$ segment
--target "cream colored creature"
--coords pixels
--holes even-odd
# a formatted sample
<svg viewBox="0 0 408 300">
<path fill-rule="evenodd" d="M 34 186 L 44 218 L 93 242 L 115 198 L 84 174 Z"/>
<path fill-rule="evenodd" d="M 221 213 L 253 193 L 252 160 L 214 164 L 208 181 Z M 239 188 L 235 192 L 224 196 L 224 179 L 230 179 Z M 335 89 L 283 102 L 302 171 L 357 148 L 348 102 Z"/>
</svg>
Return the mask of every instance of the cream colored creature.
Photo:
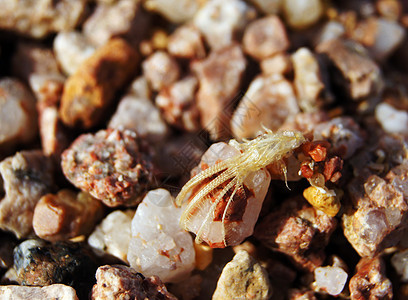
<svg viewBox="0 0 408 300">
<path fill-rule="evenodd" d="M 188 202 L 180 220 L 181 227 L 196 234 L 196 242 L 199 243 L 203 241 L 203 236 L 207 237 L 206 242 L 215 247 L 223 247 L 230 246 L 238 241 L 234 237 L 237 233 L 237 229 L 232 225 L 232 222 L 228 222 L 228 212 L 234 200 L 234 196 L 248 197 L 248 193 L 245 188 L 244 181 L 258 171 L 264 168 L 269 164 L 278 162 L 291 153 L 295 149 L 305 142 L 305 138 L 301 132 L 295 131 L 282 131 L 274 133 L 266 128 L 266 132 L 252 140 L 244 140 L 243 144 L 231 139 L 230 144 L 239 150 L 238 154 L 222 161 L 204 170 L 189 180 L 184 186 L 176 198 L 176 204 L 180 206 Z M 216 215 L 216 209 L 219 216 L 220 204 L 225 203 L 222 209 L 221 227 L 222 243 L 212 243 L 208 239 L 208 235 L 205 231 L 209 228 L 208 224 L 215 221 Z M 192 226 L 192 221 L 196 221 L 197 215 L 197 211 L 204 206 L 210 207 L 206 213 L 197 231 L 197 226 Z M 286 167 L 282 162 L 282 169 L 286 177 Z M 255 224 L 256 220 L 251 223 Z M 262 202 L 265 195 L 263 195 Z"/>
</svg>

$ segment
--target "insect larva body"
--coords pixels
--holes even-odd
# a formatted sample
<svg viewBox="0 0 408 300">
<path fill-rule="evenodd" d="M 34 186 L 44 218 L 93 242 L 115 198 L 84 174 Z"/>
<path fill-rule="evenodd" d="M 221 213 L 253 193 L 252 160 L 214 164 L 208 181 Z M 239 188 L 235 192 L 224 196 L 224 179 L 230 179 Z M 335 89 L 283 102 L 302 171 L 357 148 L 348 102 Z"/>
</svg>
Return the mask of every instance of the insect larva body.
<svg viewBox="0 0 408 300">
<path fill-rule="evenodd" d="M 205 169 L 187 182 L 177 197 L 176 202 L 180 206 L 187 201 L 187 204 L 179 222 L 183 228 L 196 234 L 196 242 L 206 241 L 211 247 L 224 247 L 239 244 L 242 240 L 251 235 L 259 213 L 270 182 L 270 175 L 264 168 L 269 164 L 280 161 L 306 140 L 301 133 L 296 131 L 285 131 L 274 133 L 268 131 L 254 139 L 240 143 L 233 140 L 229 142 L 235 146 L 220 143 L 212 145 L 201 160 L 206 161 L 206 156 L 214 156 L 214 152 L 222 152 L 227 153 L 218 158 L 219 162 Z"/>
</svg>

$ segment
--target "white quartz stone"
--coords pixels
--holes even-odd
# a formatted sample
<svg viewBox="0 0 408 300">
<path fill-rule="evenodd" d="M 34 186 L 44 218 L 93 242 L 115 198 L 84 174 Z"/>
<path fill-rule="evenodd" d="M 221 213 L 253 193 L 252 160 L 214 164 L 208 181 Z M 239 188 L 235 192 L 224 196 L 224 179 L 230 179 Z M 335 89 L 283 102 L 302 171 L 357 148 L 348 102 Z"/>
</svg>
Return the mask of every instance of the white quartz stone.
<svg viewBox="0 0 408 300">
<path fill-rule="evenodd" d="M 120 101 L 116 111 L 112 117 L 107 127 L 121 130 L 126 129 L 132 130 L 136 132 L 140 138 L 147 139 L 153 142 L 156 142 L 164 139 L 168 132 L 168 128 L 157 107 L 148 99 L 135 96 L 131 94 L 126 94 Z"/>
<path fill-rule="evenodd" d="M 339 38 L 345 33 L 345 29 L 343 25 L 339 22 L 335 21 L 328 21 L 323 27 L 319 35 L 318 34 L 318 39 L 316 40 L 316 44 L 318 44 L 334 39 Z"/>
<path fill-rule="evenodd" d="M 294 83 L 298 98 L 299 104 L 303 111 L 312 111 L 318 109 L 318 103 L 319 95 L 324 88 L 324 84 L 321 79 L 320 68 L 317 59 L 313 54 L 308 48 L 302 47 L 297 50 L 292 56 L 293 63 L 295 76 Z"/>
<path fill-rule="evenodd" d="M 290 117 L 294 116 L 300 111 L 292 84 L 280 74 L 274 74 L 269 76 L 257 76 L 250 84 L 247 91 L 232 115 L 231 122 L 231 129 L 234 136 L 240 140 L 243 138 L 253 138 L 263 132 L 263 126 L 275 131 Z"/>
<path fill-rule="evenodd" d="M 209 0 L 197 13 L 194 19 L 194 23 L 204 36 L 209 45 L 214 49 L 219 49 L 231 44 L 234 39 L 234 33 L 244 28 L 249 21 L 255 18 L 256 12 L 254 8 L 249 6 L 242 0 L 226 0 L 222 1 L 216 0 Z"/>
<path fill-rule="evenodd" d="M 387 58 L 402 42 L 405 37 L 406 39 L 406 34 L 403 26 L 396 22 L 381 18 L 377 22 L 377 32 L 375 42 L 372 46 L 370 50 L 374 58 L 378 60 L 383 60 Z"/>
<path fill-rule="evenodd" d="M 333 266 L 328 266 L 324 267 L 319 267 L 315 269 L 314 273 L 316 286 L 320 289 L 325 291 L 329 294 L 335 296 L 341 293 L 347 281 L 348 275 L 342 268 Z"/>
<path fill-rule="evenodd" d="M 0 299 L 22 300 L 26 299 L 35 300 L 51 299 L 70 300 L 78 300 L 75 289 L 69 286 L 61 284 L 54 284 L 42 287 L 26 286 L 18 286 L 14 285 L 0 286 Z"/>
<path fill-rule="evenodd" d="M 380 103 L 375 110 L 375 115 L 377 120 L 381 125 L 386 132 L 391 133 L 397 133 L 408 134 L 408 112 L 403 110 L 399 110 L 395 108 L 387 103 Z"/>
<path fill-rule="evenodd" d="M 397 253 L 391 258 L 391 262 L 393 266 L 397 272 L 401 277 L 402 282 L 408 282 L 408 249 L 405 250 Z"/>
<path fill-rule="evenodd" d="M 164 282 L 176 282 L 182 280 L 193 270 L 195 262 L 195 254 L 191 235 L 179 227 L 179 220 L 182 212 L 181 208 L 176 207 L 172 197 L 168 191 L 163 189 L 156 189 L 148 193 L 138 207 L 135 215 L 132 221 L 132 237 L 129 245 L 128 258 L 131 267 L 147 276 L 157 275 Z"/>
<path fill-rule="evenodd" d="M 301 29 L 307 27 L 316 23 L 323 13 L 323 4 L 321 0 L 310 0 L 306 1 L 302 0 L 284 0 L 283 5 L 284 15 L 288 24 L 292 27 L 297 29 Z"/>
<path fill-rule="evenodd" d="M 72 75 L 78 68 L 83 62 L 86 59 L 92 55 L 96 49 L 86 37 L 79 32 L 73 31 L 67 32 L 61 32 L 55 37 L 53 47 L 57 60 L 65 74 Z"/>
<path fill-rule="evenodd" d="M 127 262 L 127 252 L 131 236 L 131 222 L 134 214 L 134 210 L 123 211 L 117 210 L 107 216 L 88 238 L 88 244 L 95 249 L 103 251 L 119 258 L 125 262 Z"/>
<path fill-rule="evenodd" d="M 201 0 L 148 0 L 144 2 L 145 7 L 148 10 L 154 11 L 162 15 L 167 19 L 172 22 L 177 23 L 185 22 L 191 19 L 195 14 L 199 8 Z"/>
</svg>

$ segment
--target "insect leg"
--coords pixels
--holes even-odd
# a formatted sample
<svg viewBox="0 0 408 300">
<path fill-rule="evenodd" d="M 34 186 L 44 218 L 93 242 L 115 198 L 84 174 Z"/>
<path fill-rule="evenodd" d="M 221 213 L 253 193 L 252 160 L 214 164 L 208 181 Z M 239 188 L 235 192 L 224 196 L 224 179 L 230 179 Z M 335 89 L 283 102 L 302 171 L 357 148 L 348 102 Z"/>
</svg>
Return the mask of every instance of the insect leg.
<svg viewBox="0 0 408 300">
<path fill-rule="evenodd" d="M 177 206 L 181 206 L 186 199 L 187 194 L 198 184 L 205 179 L 210 177 L 215 174 L 227 168 L 226 164 L 223 162 L 221 162 L 217 164 L 207 169 L 206 169 L 192 178 L 184 185 L 182 189 L 179 193 L 175 201 Z"/>
<path fill-rule="evenodd" d="M 228 244 L 227 239 L 226 241 L 227 234 L 226 230 L 225 221 L 226 215 L 230 205 L 233 201 L 233 199 L 237 191 L 241 188 L 242 188 L 242 184 L 241 183 L 237 183 L 229 199 L 228 200 L 227 204 L 223 213 L 222 220 L 222 232 L 224 245 L 227 246 Z"/>
<path fill-rule="evenodd" d="M 217 197 L 211 207 L 199 229 L 196 234 L 196 242 L 200 243 L 202 241 L 201 236 L 206 224 L 208 223 L 211 217 L 214 217 L 214 212 L 217 206 L 225 194 L 235 185 L 236 185 L 236 178 L 234 177 L 221 192 Z"/>
<path fill-rule="evenodd" d="M 189 202 L 182 215 L 180 219 L 180 223 L 184 229 L 186 227 L 185 225 L 188 221 L 190 215 L 192 210 L 193 212 L 199 205 L 199 203 L 206 200 L 206 196 L 212 191 L 226 181 L 234 177 L 234 172 L 231 171 L 231 169 L 227 169 L 215 178 L 201 189 Z M 207 177 L 200 179 L 203 180 L 207 178 Z M 199 176 L 200 174 L 196 175 Z"/>
</svg>

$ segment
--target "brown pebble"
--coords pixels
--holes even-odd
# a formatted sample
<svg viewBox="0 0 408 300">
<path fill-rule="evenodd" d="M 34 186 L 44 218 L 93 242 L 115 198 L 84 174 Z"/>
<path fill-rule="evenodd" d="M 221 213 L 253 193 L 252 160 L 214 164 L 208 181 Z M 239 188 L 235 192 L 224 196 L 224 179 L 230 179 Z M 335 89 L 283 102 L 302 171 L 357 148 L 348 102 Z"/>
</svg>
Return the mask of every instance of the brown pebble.
<svg viewBox="0 0 408 300">
<path fill-rule="evenodd" d="M 317 50 L 318 52 L 326 54 L 343 77 L 338 79 L 341 83 L 342 88 L 349 94 L 352 99 L 356 100 L 379 92 L 382 88 L 382 76 L 378 65 L 366 54 L 364 54 L 363 48 L 360 44 L 338 39 L 333 39 L 318 45 Z"/>
<path fill-rule="evenodd" d="M 372 258 L 364 257 L 358 262 L 356 269 L 356 274 L 351 279 L 349 284 L 350 292 L 350 299 L 353 300 L 379 299 L 388 300 L 393 299 L 393 293 L 391 281 L 386 276 L 385 269 L 385 265 L 382 259 L 379 257 Z"/>
<path fill-rule="evenodd" d="M 325 253 L 324 249 L 328 242 L 331 235 L 335 229 L 337 224 L 336 219 L 312 207 L 305 201 L 299 198 L 287 199 L 279 209 L 270 213 L 256 226 L 254 236 L 262 242 L 267 247 L 286 254 L 293 260 L 300 269 L 312 271 L 323 263 L 325 258 Z"/>
<path fill-rule="evenodd" d="M 289 46 L 289 42 L 284 25 L 278 16 L 273 15 L 256 20 L 249 24 L 244 34 L 243 41 L 243 45 L 245 52 L 246 52 L 257 60 L 262 60 L 272 56 L 280 52 L 287 50 Z"/>
<path fill-rule="evenodd" d="M 212 139 L 216 140 L 229 135 L 230 128 L 229 123 L 234 105 L 234 100 L 236 101 L 240 95 L 238 93 L 242 77 L 246 67 L 247 62 L 239 44 L 234 44 L 216 51 L 212 51 L 206 59 L 192 63 L 192 69 L 195 73 L 199 81 L 199 89 L 196 96 L 201 119 L 201 125 L 209 131 Z"/>
<path fill-rule="evenodd" d="M 55 194 L 48 194 L 42 197 L 35 207 L 33 219 L 33 225 L 35 233 L 41 238 L 49 241 L 66 240 L 82 235 L 87 235 L 92 231 L 97 221 L 102 217 L 103 207 L 100 201 L 95 199 L 85 192 L 76 193 L 69 190 L 62 190 Z"/>
</svg>

